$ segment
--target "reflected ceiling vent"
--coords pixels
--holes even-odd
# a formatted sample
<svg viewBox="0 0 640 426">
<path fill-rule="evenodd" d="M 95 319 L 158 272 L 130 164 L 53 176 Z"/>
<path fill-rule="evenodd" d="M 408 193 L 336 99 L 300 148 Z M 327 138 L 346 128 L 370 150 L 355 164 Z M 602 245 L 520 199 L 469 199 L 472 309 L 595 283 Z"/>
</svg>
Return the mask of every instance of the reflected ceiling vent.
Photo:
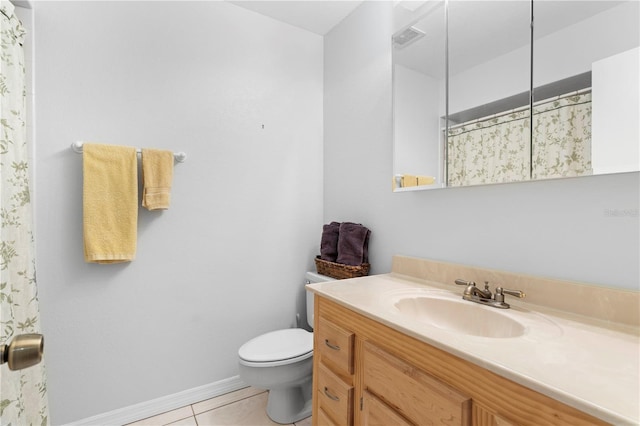
<svg viewBox="0 0 640 426">
<path fill-rule="evenodd" d="M 398 33 L 393 36 L 393 44 L 395 48 L 402 49 L 413 43 L 424 36 L 426 33 L 412 26 Z"/>
</svg>

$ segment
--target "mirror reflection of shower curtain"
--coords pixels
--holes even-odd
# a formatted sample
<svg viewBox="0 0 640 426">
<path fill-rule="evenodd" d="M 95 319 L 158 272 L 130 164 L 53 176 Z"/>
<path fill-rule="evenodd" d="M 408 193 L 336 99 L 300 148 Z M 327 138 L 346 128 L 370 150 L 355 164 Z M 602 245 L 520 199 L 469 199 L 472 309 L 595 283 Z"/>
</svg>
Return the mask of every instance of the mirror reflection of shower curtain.
<svg viewBox="0 0 640 426">
<path fill-rule="evenodd" d="M 448 186 L 463 186 L 494 183 L 501 183 L 528 180 L 530 172 L 529 115 L 529 109 L 498 114 L 484 119 L 475 120 L 468 123 L 456 126 L 449 131 L 448 144 Z"/>
<path fill-rule="evenodd" d="M 26 81 L 23 42 L 25 32 L 14 12 L 14 6 L 6 0 L 0 0 L 0 30 L 1 44 L 0 73 L 0 182 L 1 204 L 0 295 L 0 344 L 7 343 L 18 333 L 40 333 L 40 318 L 37 295 L 30 181 L 31 176 L 29 155 L 26 134 Z M 23 370 L 10 371 L 5 363 L 0 368 L 0 425 L 49 425 L 49 418 L 44 367 L 41 363 Z"/>
<path fill-rule="evenodd" d="M 586 92 L 579 92 L 561 96 L 556 99 L 544 101 L 534 104 L 534 108 L 532 156 L 533 161 L 532 174 L 533 179 L 582 176 L 592 174 L 591 155 L 591 133 L 592 111 L 591 94 L 590 90 Z"/>
<path fill-rule="evenodd" d="M 449 130 L 448 147 L 448 186 L 463 186 L 494 183 L 500 183 L 559 177 L 579 176 L 592 174 L 591 163 L 591 95 L 590 90 L 563 95 L 534 104 L 533 143 L 529 144 L 529 108 L 520 108 L 454 126 Z"/>
</svg>

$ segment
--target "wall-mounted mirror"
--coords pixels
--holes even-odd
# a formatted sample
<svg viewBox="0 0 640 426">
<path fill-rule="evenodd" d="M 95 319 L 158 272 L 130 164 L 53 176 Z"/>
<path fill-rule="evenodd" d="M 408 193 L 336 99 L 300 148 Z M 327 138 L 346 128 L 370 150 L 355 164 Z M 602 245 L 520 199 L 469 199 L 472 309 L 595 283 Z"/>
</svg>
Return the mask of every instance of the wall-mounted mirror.
<svg viewBox="0 0 640 426">
<path fill-rule="evenodd" d="M 396 6 L 398 30 L 393 37 L 394 95 L 394 190 L 401 191 L 634 171 L 640 170 L 640 137 L 638 133 L 639 93 L 638 47 L 640 38 L 637 22 L 640 4 L 636 1 L 456 1 L 446 2 L 399 2 Z M 532 14 L 535 22 L 533 34 L 530 26 Z M 402 4 L 411 3 L 413 11 Z"/>
<path fill-rule="evenodd" d="M 640 171 L 640 138 L 638 123 L 640 115 L 639 103 L 640 59 L 639 55 L 640 33 L 638 22 L 640 3 L 636 1 L 534 1 L 533 86 L 534 115 L 533 122 L 533 179 Z"/>
<path fill-rule="evenodd" d="M 397 191 L 418 186 L 441 187 L 444 180 L 444 165 L 442 161 L 444 154 L 444 135 L 443 131 L 446 101 L 446 46 L 445 1 L 432 1 L 430 2 L 409 2 L 408 10 L 405 3 L 396 11 L 404 12 L 404 16 L 396 18 L 404 21 L 401 30 L 395 33 L 392 40 L 393 68 L 394 151 L 394 171 L 399 172 L 392 183 Z M 424 3 L 417 11 L 410 7 Z M 416 14 L 420 15 L 419 19 L 414 19 Z"/>
<path fill-rule="evenodd" d="M 499 183 L 519 181 L 529 174 L 529 145 L 530 137 L 528 112 L 530 79 L 530 2 L 517 1 L 448 1 L 449 77 L 449 92 L 447 150 L 447 186 L 464 186 L 489 183 Z"/>
</svg>

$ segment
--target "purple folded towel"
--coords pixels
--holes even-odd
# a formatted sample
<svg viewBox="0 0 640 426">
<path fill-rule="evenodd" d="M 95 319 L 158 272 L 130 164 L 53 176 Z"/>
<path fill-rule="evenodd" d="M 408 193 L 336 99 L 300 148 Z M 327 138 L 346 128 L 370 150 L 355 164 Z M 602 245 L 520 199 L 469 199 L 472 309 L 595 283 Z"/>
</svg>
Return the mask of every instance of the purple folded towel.
<svg viewBox="0 0 640 426">
<path fill-rule="evenodd" d="M 370 230 L 362 225 L 348 222 L 340 223 L 338 241 L 338 256 L 335 262 L 353 266 L 368 263 L 368 246 Z"/>
<path fill-rule="evenodd" d="M 338 243 L 339 235 L 340 223 L 336 222 L 330 222 L 332 223 L 323 225 L 323 230 L 322 234 L 320 251 L 321 255 L 320 258 L 327 261 L 334 262 L 336 261 L 338 254 Z"/>
</svg>

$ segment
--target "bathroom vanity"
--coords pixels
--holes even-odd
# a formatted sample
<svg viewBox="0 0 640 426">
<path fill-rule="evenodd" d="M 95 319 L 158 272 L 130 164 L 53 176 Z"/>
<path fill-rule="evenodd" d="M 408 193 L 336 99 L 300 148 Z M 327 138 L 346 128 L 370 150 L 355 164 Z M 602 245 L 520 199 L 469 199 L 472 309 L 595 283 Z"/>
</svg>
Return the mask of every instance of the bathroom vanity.
<svg viewBox="0 0 640 426">
<path fill-rule="evenodd" d="M 308 288 L 316 293 L 315 317 L 313 425 L 416 425 L 439 424 L 462 425 L 533 425 L 638 424 L 638 372 L 639 346 L 637 315 L 623 306 L 613 309 L 596 307 L 588 319 L 575 313 L 509 300 L 512 309 L 501 310 L 461 300 L 462 288 L 444 281 L 449 275 L 468 274 L 459 278 L 476 280 L 481 274 L 490 280 L 511 278 L 500 272 L 407 258 L 394 258 L 394 273 L 312 285 Z M 553 282 L 555 291 L 571 285 L 583 297 L 590 292 L 609 291 L 608 303 L 618 298 L 637 312 L 638 293 L 585 287 L 575 283 Z M 601 316 L 615 315 L 623 315 L 614 322 Z"/>
</svg>

